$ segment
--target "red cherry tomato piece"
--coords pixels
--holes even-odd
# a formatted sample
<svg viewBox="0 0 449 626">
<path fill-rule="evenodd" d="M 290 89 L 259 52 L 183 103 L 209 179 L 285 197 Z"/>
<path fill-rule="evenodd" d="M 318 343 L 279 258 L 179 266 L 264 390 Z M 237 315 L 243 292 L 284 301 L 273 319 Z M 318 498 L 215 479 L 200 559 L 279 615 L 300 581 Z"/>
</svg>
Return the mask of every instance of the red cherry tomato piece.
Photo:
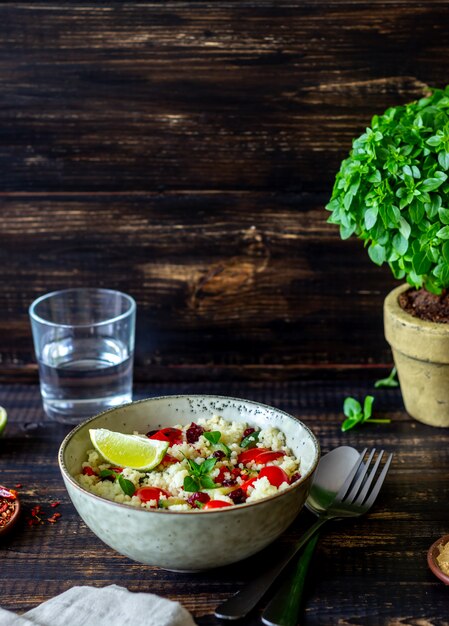
<svg viewBox="0 0 449 626">
<path fill-rule="evenodd" d="M 214 479 L 216 484 L 221 484 L 225 478 L 225 474 L 230 472 L 230 471 L 226 466 L 222 466 L 219 470 L 219 472 L 216 478 Z"/>
<path fill-rule="evenodd" d="M 272 461 L 276 460 L 286 455 L 284 454 L 286 453 L 279 451 L 271 451 L 267 452 L 263 452 L 261 453 L 254 459 L 257 464 L 265 464 Z"/>
<path fill-rule="evenodd" d="M 167 464 L 171 464 L 179 462 L 177 461 L 179 460 L 169 454 L 165 454 L 165 455 L 162 460 L 162 463 Z"/>
<path fill-rule="evenodd" d="M 240 487 L 245 493 L 246 494 L 247 494 L 249 486 L 253 486 L 254 482 L 258 479 L 258 477 L 254 477 L 250 479 L 241 484 Z"/>
<path fill-rule="evenodd" d="M 289 478 L 285 471 L 281 468 L 277 466 L 266 466 L 259 472 L 258 478 L 267 477 L 267 478 L 271 485 L 278 487 L 284 482 L 289 483 Z"/>
<path fill-rule="evenodd" d="M 270 450 L 265 448 L 252 448 L 241 453 L 238 457 L 238 463 L 242 463 L 245 464 L 255 460 L 259 455 L 266 452 L 270 452 Z"/>
<path fill-rule="evenodd" d="M 89 466 L 85 466 L 82 471 L 83 476 L 84 475 L 93 476 L 97 475 L 95 471 Z"/>
<path fill-rule="evenodd" d="M 220 500 L 211 500 L 205 504 L 203 508 L 204 510 L 209 509 L 213 509 L 222 508 L 230 506 L 232 506 L 231 503 Z"/>
<path fill-rule="evenodd" d="M 160 430 L 155 433 L 148 438 L 153 439 L 164 441 L 169 441 L 170 445 L 177 444 L 182 442 L 182 431 L 179 429 L 168 427 Z"/>
<path fill-rule="evenodd" d="M 141 502 L 147 502 L 153 500 L 159 501 L 161 495 L 170 496 L 165 490 L 154 487 L 142 487 L 136 490 L 134 495 L 140 498 Z"/>
</svg>

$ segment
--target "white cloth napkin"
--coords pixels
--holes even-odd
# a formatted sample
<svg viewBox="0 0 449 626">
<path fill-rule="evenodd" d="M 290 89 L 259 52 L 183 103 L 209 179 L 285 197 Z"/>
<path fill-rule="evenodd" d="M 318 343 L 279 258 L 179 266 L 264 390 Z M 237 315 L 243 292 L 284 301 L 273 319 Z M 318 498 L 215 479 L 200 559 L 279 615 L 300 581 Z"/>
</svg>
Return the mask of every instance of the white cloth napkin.
<svg viewBox="0 0 449 626">
<path fill-rule="evenodd" d="M 114 585 L 101 588 L 97 588 L 86 586 L 76 586 L 42 604 L 20 616 L 0 608 L 0 626 L 196 626 L 189 612 L 177 602 L 171 601 L 149 593 L 133 593 L 122 587 Z"/>
</svg>

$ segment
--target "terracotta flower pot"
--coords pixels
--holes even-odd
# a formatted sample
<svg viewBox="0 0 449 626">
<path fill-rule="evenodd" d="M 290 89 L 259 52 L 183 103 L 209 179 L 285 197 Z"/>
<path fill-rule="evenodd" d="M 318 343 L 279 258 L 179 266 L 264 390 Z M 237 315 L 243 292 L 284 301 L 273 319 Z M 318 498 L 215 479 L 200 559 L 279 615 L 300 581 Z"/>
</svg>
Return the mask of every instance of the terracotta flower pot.
<svg viewBox="0 0 449 626">
<path fill-rule="evenodd" d="M 449 427 L 449 324 L 424 321 L 410 315 L 399 306 L 398 299 L 400 294 L 410 288 L 406 283 L 390 292 L 384 301 L 384 319 L 385 337 L 391 346 L 406 410 L 413 418 L 430 425 L 440 427 Z"/>
</svg>

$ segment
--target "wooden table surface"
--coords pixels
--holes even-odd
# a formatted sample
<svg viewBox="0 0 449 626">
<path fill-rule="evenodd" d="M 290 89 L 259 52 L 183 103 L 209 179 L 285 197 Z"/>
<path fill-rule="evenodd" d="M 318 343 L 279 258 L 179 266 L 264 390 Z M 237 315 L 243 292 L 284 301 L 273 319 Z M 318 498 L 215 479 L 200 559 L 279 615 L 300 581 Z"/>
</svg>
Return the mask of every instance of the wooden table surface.
<svg viewBox="0 0 449 626">
<path fill-rule="evenodd" d="M 425 625 L 447 624 L 448 590 L 428 571 L 425 553 L 432 542 L 449 531 L 448 472 L 449 432 L 418 424 L 404 412 L 399 390 L 377 390 L 375 406 L 378 415 L 391 417 L 391 424 L 365 426 L 342 435 L 340 430 L 343 397 L 350 395 L 360 398 L 373 391 L 371 379 L 343 382 L 330 374 L 326 379 L 300 382 L 171 383 L 137 386 L 135 398 L 171 393 L 216 393 L 250 398 L 274 405 L 303 419 L 318 436 L 324 453 L 343 443 L 354 447 L 375 446 L 396 453 L 384 487 L 371 513 L 356 521 L 335 522 L 324 528 L 311 568 L 301 624 L 346 624 Z M 19 483 L 23 510 L 22 521 L 13 533 L 1 542 L 0 581 L 2 607 L 19 612 L 29 609 L 74 585 L 102 586 L 115 583 L 134 591 L 147 591 L 178 600 L 193 614 L 199 626 L 220 623 L 213 616 L 214 607 L 239 589 L 280 547 L 287 549 L 312 521 L 312 515 L 305 510 L 276 544 L 244 562 L 216 570 L 195 574 L 176 574 L 136 563 L 106 547 L 82 522 L 68 498 L 57 465 L 58 446 L 70 428 L 47 421 L 41 408 L 38 387 L 34 385 L 2 384 L 0 388 L 0 404 L 8 409 L 10 420 L 0 444 L 0 482 L 11 487 Z M 31 527 L 25 521 L 35 505 L 42 505 L 48 517 L 57 510 L 62 514 L 58 523 Z M 243 622 L 249 625 L 260 623 L 257 611 Z M 48 502 L 61 501 L 57 509 L 50 508 Z"/>
</svg>

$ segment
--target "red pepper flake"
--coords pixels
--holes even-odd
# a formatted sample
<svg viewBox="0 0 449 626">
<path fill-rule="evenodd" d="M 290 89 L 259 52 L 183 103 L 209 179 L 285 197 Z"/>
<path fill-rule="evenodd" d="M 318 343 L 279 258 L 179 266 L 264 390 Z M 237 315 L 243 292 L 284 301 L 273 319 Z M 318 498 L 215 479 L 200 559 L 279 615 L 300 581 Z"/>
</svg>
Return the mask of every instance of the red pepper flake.
<svg viewBox="0 0 449 626">
<path fill-rule="evenodd" d="M 15 486 L 16 489 L 20 489 L 24 486 L 20 483 L 17 483 Z"/>
<path fill-rule="evenodd" d="M 54 513 L 51 517 L 47 519 L 48 522 L 53 524 L 57 522 L 57 521 L 61 516 L 61 514 L 59 513 Z"/>
<path fill-rule="evenodd" d="M 55 501 L 51 503 L 50 502 L 50 506 L 53 508 L 54 508 L 60 505 L 60 502 L 59 501 Z"/>
</svg>

